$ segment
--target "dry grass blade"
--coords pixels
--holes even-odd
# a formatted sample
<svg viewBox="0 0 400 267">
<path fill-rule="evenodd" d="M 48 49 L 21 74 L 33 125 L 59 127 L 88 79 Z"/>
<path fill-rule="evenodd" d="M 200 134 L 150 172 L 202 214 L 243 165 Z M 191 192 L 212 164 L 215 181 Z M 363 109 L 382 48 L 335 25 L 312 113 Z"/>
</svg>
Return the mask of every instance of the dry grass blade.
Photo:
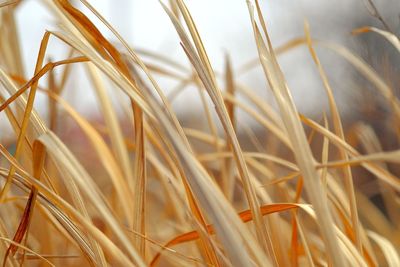
<svg viewBox="0 0 400 267">
<path fill-rule="evenodd" d="M 8 6 L 18 4 L 16 3 L 20 2 L 20 0 L 14 0 L 10 1 L 5 1 L 0 3 L 0 8 L 2 8 Z"/>
<path fill-rule="evenodd" d="M 163 246 L 163 250 L 172 246 L 195 240 L 199 238 L 199 233 L 196 231 L 193 231 L 180 235 L 172 239 Z M 293 209 L 299 207 L 295 204 L 273 204 L 269 205 L 265 205 L 260 207 L 261 214 L 264 216 L 265 215 L 288 210 Z M 254 219 L 250 210 L 242 212 L 238 214 L 243 222 L 248 222 Z M 159 251 L 153 259 L 150 264 L 150 266 L 156 266 L 161 256 L 162 251 Z M 207 230 L 209 234 L 214 234 L 215 232 L 213 225 L 207 225 Z"/>
<path fill-rule="evenodd" d="M 374 3 L 373 0 L 363 0 L 363 2 L 369 12 L 372 16 L 376 18 L 380 21 L 387 31 L 392 32 L 393 32 L 389 26 L 381 15 Z"/>
<path fill-rule="evenodd" d="M 387 170 L 390 168 L 385 163 L 396 162 L 400 155 L 397 151 L 380 152 L 383 150 L 379 139 L 372 128 L 364 124 L 359 124 L 355 126 L 355 130 L 359 138 L 361 143 L 365 149 L 369 153 L 366 157 L 376 158 L 383 161 L 379 166 Z M 399 203 L 396 203 L 396 194 L 394 190 L 389 186 L 383 183 L 380 183 L 380 187 L 382 194 L 382 196 L 387 213 L 392 222 L 396 222 L 400 221 Z"/>
<path fill-rule="evenodd" d="M 216 228 L 217 235 L 221 240 L 225 248 L 232 258 L 234 263 L 240 265 L 243 263 L 249 264 L 249 255 L 243 249 L 239 249 L 237 241 L 244 242 L 255 254 L 261 262 L 263 257 L 254 245 L 254 242 L 250 242 L 250 234 L 243 227 L 235 216 L 231 206 L 226 201 L 219 190 L 213 186 L 211 179 L 207 174 L 203 168 L 199 165 L 191 152 L 187 150 L 185 143 L 175 138 L 177 134 L 170 122 L 161 111 L 149 94 L 149 100 L 152 106 L 160 116 L 160 120 L 165 131 L 176 151 L 179 158 L 183 165 L 187 181 L 194 195 L 201 205 L 209 215 Z M 228 220 L 231 224 L 224 224 Z"/>
<path fill-rule="evenodd" d="M 82 233 L 77 232 L 67 214 L 82 225 L 84 229 L 100 242 L 109 249 L 109 253 L 112 254 L 119 263 L 124 266 L 132 266 L 134 265 L 121 250 L 117 247 L 99 230 L 94 226 L 92 221 L 90 221 L 78 212 L 69 204 L 63 199 L 59 197 L 59 196 L 48 190 L 48 188 L 28 174 L 5 149 L 0 146 L 0 151 L 7 159 L 18 171 L 21 175 L 16 175 L 16 178 L 21 180 L 18 181 L 23 183 L 21 189 L 25 187 L 30 188 L 29 183 L 37 188 L 40 194 L 39 195 L 39 199 L 46 207 L 63 225 L 67 229 L 71 229 L 72 231 L 71 236 L 76 233 L 79 246 L 85 246 L 87 250 L 89 258 L 94 259 L 94 255 L 89 246 L 83 238 L 82 240 Z M 145 266 L 143 265 L 137 264 L 140 266 Z M 2 176 L 6 176 L 4 173 Z M 22 184 L 16 184 L 20 186 Z M 92 261 L 92 265 L 94 265 Z"/>
<path fill-rule="evenodd" d="M 270 240 L 258 209 L 259 204 L 255 194 L 254 186 L 251 183 L 246 164 L 239 144 L 227 111 L 222 98 L 221 93 L 216 84 L 215 77 L 202 42 L 192 19 L 186 7 L 183 2 L 178 0 L 177 2 L 183 17 L 190 32 L 194 44 L 196 48 L 195 49 L 176 17 L 164 6 L 164 8 L 172 21 L 181 39 L 183 47 L 187 55 L 202 81 L 204 86 L 212 100 L 216 108 L 217 113 L 227 136 L 231 142 L 237 167 L 245 190 L 247 199 L 249 203 L 250 208 L 254 214 L 254 222 L 260 244 L 269 254 L 273 258 L 275 258 Z"/>
<path fill-rule="evenodd" d="M 28 199 L 24 212 L 17 230 L 14 236 L 13 240 L 14 242 L 10 244 L 9 248 L 8 248 L 3 261 L 3 266 L 6 266 L 6 262 L 8 257 L 10 254 L 14 256 L 18 248 L 15 244 L 20 244 L 24 237 L 27 231 L 29 222 L 32 212 L 34 204 L 33 205 L 34 201 L 33 199 L 36 194 L 33 192 L 31 192 Z"/>
<path fill-rule="evenodd" d="M 117 115 L 116 115 L 109 98 L 106 93 L 104 85 L 101 81 L 101 78 L 96 68 L 92 64 L 88 64 L 87 68 L 95 86 L 95 89 L 98 95 L 99 101 L 101 103 L 105 120 L 110 137 L 113 149 L 122 171 L 124 176 L 127 181 L 134 181 L 134 176 L 130 164 L 129 156 L 128 151 L 125 145 L 123 134 L 118 122 Z M 124 199 L 131 199 L 131 194 L 127 192 L 121 194 L 122 192 L 127 191 L 127 185 L 125 180 L 119 179 L 115 182 L 115 186 L 122 185 L 117 187 L 119 191 L 118 195 L 125 196 Z M 94 136 L 94 131 L 90 130 L 90 134 L 88 131 L 88 136 Z M 105 161 L 104 164 L 107 164 L 112 158 L 110 154 L 109 160 Z M 126 215 L 130 218 L 128 208 Z M 95 146 L 100 143 L 96 142 L 92 142 Z M 105 152 L 106 145 L 104 145 L 104 149 L 101 150 Z M 121 176 L 119 172 L 115 177 Z"/>
<path fill-rule="evenodd" d="M 229 200 L 232 200 L 233 198 L 235 183 L 235 179 L 233 171 L 233 164 L 232 160 L 228 159 L 221 162 L 221 167 L 223 183 L 222 189 L 223 188 L 225 194 Z M 235 83 L 230 59 L 227 54 L 225 61 L 225 82 L 226 92 L 231 95 L 235 95 Z M 235 113 L 235 107 L 234 103 L 224 100 L 225 105 L 231 122 L 234 129 L 236 124 Z M 228 139 L 225 150 L 231 152 L 231 145 Z"/>
<path fill-rule="evenodd" d="M 259 123 L 264 127 L 270 131 L 286 146 L 290 148 L 291 146 L 290 142 L 286 135 L 284 134 L 284 130 L 282 129 L 274 123 L 266 118 L 267 117 L 263 116 L 253 108 L 249 105 L 247 105 L 236 98 L 233 98 L 233 96 L 227 93 L 224 97 L 226 100 L 235 104 L 237 108 L 241 108 L 244 111 L 249 114 Z"/>
<path fill-rule="evenodd" d="M 327 130 L 323 127 L 317 123 L 303 116 L 300 116 L 301 120 L 307 125 L 313 129 L 314 129 L 328 138 L 331 142 L 333 144 L 338 147 L 342 147 L 346 149 L 348 153 L 352 156 L 359 156 L 360 154 L 358 151 L 331 132 Z M 375 175 L 380 179 L 389 184 L 394 189 L 400 192 L 400 183 L 397 178 L 389 172 L 385 170 L 377 165 L 367 161 L 361 164 L 362 166 Z"/>
<path fill-rule="evenodd" d="M 34 187 L 32 187 L 20 223 L 16 232 L 14 236 L 13 241 L 20 244 L 26 234 L 25 240 L 29 239 L 28 238 L 28 233 L 33 212 L 35 206 L 38 193 L 37 189 Z M 45 151 L 43 146 L 39 143 L 35 142 L 33 146 L 33 175 L 36 179 L 40 180 L 41 175 L 45 157 Z M 18 247 L 11 243 L 7 251 L 3 263 L 5 267 L 7 258 L 10 253 L 14 256 Z"/>
<path fill-rule="evenodd" d="M 176 127 L 179 133 L 186 145 L 190 151 L 190 146 L 183 133 L 183 131 L 178 122 L 173 112 L 171 112 L 171 108 L 168 102 L 161 91 L 159 87 L 155 81 L 150 74 L 147 68 L 134 52 L 127 44 L 123 39 L 99 13 L 91 6 L 85 1 L 82 1 L 102 22 L 109 28 L 127 49 L 132 60 L 140 66 L 147 76 L 161 98 L 163 102 L 166 107 L 166 110 Z M 185 180 L 183 181 L 192 211 L 198 220 L 205 226 L 204 218 L 199 209 Z M 141 80 L 138 75 L 135 69 L 131 69 L 131 70 L 140 84 L 147 89 L 145 84 Z M 143 216 L 135 216 L 136 220 L 143 220 Z M 136 187 L 144 193 L 143 186 Z M 203 243 L 207 243 L 207 240 L 202 239 Z M 136 195 L 140 197 L 140 193 Z M 142 240 L 139 242 L 143 242 L 143 238 Z M 215 256 L 212 257 L 215 259 Z M 136 181 L 140 181 L 139 179 Z"/>
<path fill-rule="evenodd" d="M 104 201 L 99 192 L 99 190 L 89 175 L 67 148 L 54 134 L 48 133 L 49 134 L 42 135 L 39 140 L 45 145 L 48 152 L 54 159 L 57 164 L 69 174 L 74 181 L 71 184 L 72 188 L 71 189 L 75 191 L 75 195 L 79 194 L 77 190 L 82 190 L 89 199 L 93 205 L 95 205 L 105 221 L 106 221 L 121 243 L 126 249 L 128 254 L 137 265 L 144 266 L 143 260 L 138 255 L 136 251 L 132 246 L 125 235 L 123 233 L 119 225 L 113 216 L 107 205 L 101 205 Z M 94 249 L 97 249 L 99 259 L 98 264 L 104 261 L 101 249 L 96 243 L 93 243 Z M 75 182 L 79 188 L 74 188 Z M 83 205 L 82 201 L 79 205 Z M 81 210 L 85 207 L 81 206 Z"/>
<path fill-rule="evenodd" d="M 368 233 L 369 237 L 375 241 L 378 245 L 383 253 L 385 257 L 387 262 L 387 266 L 392 267 L 399 266 L 400 264 L 400 258 L 396 250 L 390 242 L 386 239 L 378 234 L 371 231 L 368 231 Z"/>
<path fill-rule="evenodd" d="M 56 62 L 50 62 L 48 63 L 36 73 L 34 77 L 24 84 L 24 86 L 22 87 L 4 102 L 0 107 L 0 111 L 4 110 L 6 108 L 14 101 L 20 96 L 28 89 L 33 86 L 33 85 L 38 83 L 38 80 L 48 72 L 55 68 L 55 67 L 60 66 L 65 64 L 78 63 L 87 61 L 89 60 L 85 57 L 78 57 L 70 59 L 69 59 Z"/>
<path fill-rule="evenodd" d="M 132 194 L 129 190 L 127 181 L 122 179 L 123 175 L 118 165 L 111 152 L 102 138 L 98 132 L 81 116 L 64 100 L 56 95 L 52 94 L 48 91 L 47 92 L 50 97 L 60 104 L 64 109 L 77 123 L 82 129 L 87 136 L 93 146 L 95 150 L 98 154 L 101 162 L 104 166 L 106 171 L 109 175 L 113 185 L 114 185 L 119 199 L 120 199 L 121 203 L 126 203 L 126 199 L 130 199 Z M 131 218 L 130 212 L 129 205 L 124 204 L 122 206 L 124 213 L 125 218 L 127 219 Z"/>
<path fill-rule="evenodd" d="M 14 246 L 17 247 L 24 249 L 24 251 L 27 251 L 35 255 L 40 259 L 47 263 L 50 266 L 56 266 L 53 264 L 48 260 L 44 257 L 32 250 L 27 247 L 20 244 L 9 239 L 2 237 L 0 237 L 0 241 L 1 240 L 5 242 L 9 243 Z"/>
<path fill-rule="evenodd" d="M 332 50 L 344 58 L 350 63 L 366 78 L 376 87 L 385 98 L 390 105 L 394 112 L 394 113 L 398 119 L 400 116 L 400 104 L 398 98 L 394 97 L 393 91 L 383 79 L 363 60 L 355 55 L 345 47 L 335 44 L 323 42 L 318 42 L 321 46 L 326 47 Z"/>
<path fill-rule="evenodd" d="M 317 165 L 317 168 L 332 167 L 339 167 L 359 165 L 364 162 L 388 162 L 397 163 L 399 162 L 400 150 L 395 150 L 397 151 L 391 151 L 372 153 L 365 155 L 356 156 L 346 160 L 342 160 L 326 162 L 321 164 Z"/>
<path fill-rule="evenodd" d="M 146 181 L 145 148 L 143 124 L 143 109 L 132 100 L 132 107 L 134 118 L 135 139 L 136 147 L 136 155 L 134 165 L 134 170 L 135 176 L 130 176 L 128 181 L 131 185 L 134 198 L 132 221 L 132 230 L 145 234 L 144 216 L 145 208 L 145 187 Z M 92 46 L 103 58 L 111 63 L 116 65 L 116 67 L 132 84 L 136 88 L 136 81 L 131 75 L 128 67 L 118 50 L 109 42 L 95 26 L 82 12 L 75 8 L 69 3 L 65 1 L 58 1 L 58 3 L 65 13 L 69 16 L 73 18 L 74 26 L 78 28 Z M 144 258 L 145 253 L 144 240 L 139 237 L 135 237 L 135 246 L 139 251 Z M 124 172 L 128 171 L 126 164 L 126 156 L 125 159 Z"/>
<path fill-rule="evenodd" d="M 303 177 L 307 193 L 314 207 L 319 219 L 319 228 L 324 239 L 330 260 L 334 266 L 346 266 L 345 262 L 339 248 L 338 238 L 332 230 L 334 225 L 331 214 L 328 207 L 327 200 L 322 193 L 322 185 L 318 175 L 314 167 L 314 160 L 301 123 L 297 115 L 297 111 L 287 87 L 280 69 L 278 65 L 268 36 L 266 30 L 258 4 L 257 9 L 259 18 L 269 45 L 266 47 L 255 21 L 253 10 L 253 6 L 248 2 L 251 19 L 253 26 L 259 57 L 267 79 L 278 103 L 287 132 L 292 145 L 292 149 L 298 165 Z"/>
<path fill-rule="evenodd" d="M 1 15 L 2 26 L 0 30 L 1 32 L 2 38 L 6 38 L 7 42 L 3 42 L 0 49 L 0 53 L 4 60 L 6 64 L 5 65 L 8 71 L 20 75 L 24 75 L 24 66 L 22 58 L 23 58 L 21 50 L 16 48 L 20 47 L 20 37 L 18 33 L 17 21 L 16 16 L 17 6 L 23 1 L 15 1 L 13 4 L 12 1 L 8 1 L 3 4 L 12 4 L 7 7 L 0 8 Z"/>
<path fill-rule="evenodd" d="M 19 159 L 23 148 L 23 143 L 30 119 L 30 117 L 33 107 L 33 103 L 35 99 L 36 91 L 38 84 L 37 80 L 31 84 L 31 88 L 25 110 L 18 137 L 17 144 L 16 142 L 15 158 Z M 50 35 L 49 33 L 46 33 L 42 39 L 42 40 L 35 69 L 35 74 L 39 72 L 43 64 L 45 53 L 49 39 Z M 0 202 L 2 202 L 6 196 L 10 188 L 15 170 L 12 166 L 11 168 L 6 182 L 0 193 Z"/>
<path fill-rule="evenodd" d="M 379 34 L 385 38 L 400 52 L 400 41 L 398 37 L 392 33 L 390 32 L 384 31 L 374 27 L 362 27 L 364 28 L 359 28 L 352 31 L 353 34 L 359 34 L 369 32 L 374 32 Z"/>
<path fill-rule="evenodd" d="M 339 112 L 334 99 L 332 90 L 325 72 L 313 47 L 309 29 L 309 26 L 307 22 L 305 22 L 305 29 L 307 44 L 313 59 L 318 68 L 319 73 L 323 81 L 324 86 L 329 100 L 329 104 L 333 122 L 335 132 L 337 136 L 344 140 L 344 133 L 343 128 L 340 117 Z M 353 183 L 353 179 L 351 171 L 350 166 L 346 166 L 348 167 L 343 168 L 344 179 L 347 192 L 350 204 L 350 209 L 352 221 L 352 225 L 355 235 L 357 249 L 361 252 L 362 248 L 359 225 L 359 222 L 357 210 L 357 206 L 355 196 L 355 191 Z M 340 157 L 344 160 L 348 160 L 348 156 L 344 148 L 339 148 Z"/>
</svg>

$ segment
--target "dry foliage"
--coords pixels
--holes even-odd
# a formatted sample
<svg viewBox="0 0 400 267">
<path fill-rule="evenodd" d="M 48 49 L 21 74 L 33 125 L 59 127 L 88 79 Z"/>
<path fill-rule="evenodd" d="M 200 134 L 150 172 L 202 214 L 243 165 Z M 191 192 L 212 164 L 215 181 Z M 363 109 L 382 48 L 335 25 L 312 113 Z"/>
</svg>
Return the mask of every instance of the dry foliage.
<svg viewBox="0 0 400 267">
<path fill-rule="evenodd" d="M 79 10 L 66 0 L 43 1 L 57 21 L 59 30 L 46 32 L 43 37 L 33 77 L 24 77 L 14 17 L 19 1 L 6 1 L 1 4 L 0 49 L 0 110 L 13 129 L 15 137 L 0 143 L 0 174 L 2 178 L 0 198 L 0 255 L 4 266 L 334 266 L 400 266 L 399 250 L 400 244 L 400 179 L 395 175 L 400 159 L 400 150 L 383 151 L 379 134 L 366 123 L 349 123 L 341 118 L 327 73 L 319 59 L 315 47 L 331 51 L 348 61 L 383 98 L 389 110 L 385 131 L 399 138 L 400 103 L 391 86 L 371 67 L 356 54 L 341 46 L 312 39 L 307 22 L 303 36 L 273 49 L 259 3 L 248 1 L 249 25 L 252 29 L 259 57 L 235 72 L 227 56 L 224 73 L 216 73 L 212 67 L 198 30 L 183 0 L 170 1 L 163 6 L 179 36 L 181 45 L 191 65 L 184 66 L 156 53 L 134 50 L 86 0 L 81 0 L 86 10 Z M 318 71 L 329 103 L 329 117 L 321 111 L 322 120 L 318 122 L 298 113 L 276 57 L 300 46 L 307 47 Z M 96 94 L 102 117 L 97 123 L 78 113 L 62 96 L 68 79 L 74 79 L 69 70 L 81 64 Z M 209 126 L 204 129 L 183 127 L 170 102 L 189 85 L 197 88 L 204 107 L 203 115 Z M 253 68 L 262 68 L 267 83 L 264 88 L 273 92 L 278 110 L 261 100 L 250 88 L 238 82 L 235 76 Z M 264 129 L 263 134 L 268 136 L 266 145 L 257 140 L 265 138 L 246 128 L 254 149 L 245 149 L 238 133 L 242 124 L 237 119 L 235 111 L 240 109 L 249 114 Z M 57 39 L 71 49 L 67 59 L 48 63 L 45 50 L 52 39 Z M 400 52 L 400 41 L 385 24 L 384 30 L 372 27 L 354 30 L 353 34 L 377 34 Z M 111 43 L 86 16 L 91 11 L 114 35 L 119 44 Z M 176 80 L 180 84 L 169 98 L 156 81 L 161 76 Z M 37 92 L 48 97 L 48 116 L 44 119 L 34 110 Z M 354 184 L 365 176 L 374 187 L 368 194 Z M 69 123 L 78 128 L 79 135 L 66 137 L 63 133 Z M 85 149 L 75 149 L 80 137 L 85 139 Z M 382 204 L 377 206 L 370 194 L 381 196 Z M 368 6 L 384 22 L 370 0 Z M 126 119 L 122 121 L 117 110 L 122 108 Z M 54 76 L 54 68 L 61 69 L 61 75 Z M 116 105 L 111 96 L 121 100 Z M 39 82 L 47 76 L 47 83 Z M 154 59 L 150 64 L 145 58 Z"/>
</svg>

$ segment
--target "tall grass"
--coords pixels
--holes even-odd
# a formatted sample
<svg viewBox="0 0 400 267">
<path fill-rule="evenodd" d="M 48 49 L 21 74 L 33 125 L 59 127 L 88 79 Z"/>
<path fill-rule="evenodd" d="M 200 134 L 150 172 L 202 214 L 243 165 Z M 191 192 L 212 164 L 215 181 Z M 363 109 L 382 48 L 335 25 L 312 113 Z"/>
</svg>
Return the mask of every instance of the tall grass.
<svg viewBox="0 0 400 267">
<path fill-rule="evenodd" d="M 240 69 L 262 68 L 266 81 L 265 90 L 272 90 L 278 109 L 261 100 L 248 86 L 240 84 L 228 56 L 223 73 L 214 72 L 200 34 L 184 2 L 176 0 L 161 4 L 175 29 L 190 65 L 183 66 L 171 59 L 150 51 L 135 51 L 86 0 L 80 0 L 86 8 L 80 11 L 66 0 L 48 0 L 42 2 L 54 14 L 59 30 L 45 32 L 40 47 L 33 77 L 24 77 L 19 40 L 15 23 L 15 12 L 18 2 L 11 1 L 1 4 L 0 91 L 2 117 L 13 129 L 14 137 L 2 140 L 0 147 L 1 158 L 0 255 L 4 266 L 342 266 L 400 266 L 400 202 L 399 197 L 400 181 L 396 174 L 396 167 L 400 160 L 400 150 L 383 151 L 380 138 L 372 126 L 365 123 L 350 124 L 340 115 L 326 69 L 319 59 L 315 47 L 335 52 L 335 56 L 344 58 L 385 100 L 389 112 L 386 131 L 399 137 L 400 103 L 391 86 L 357 54 L 342 46 L 313 39 L 307 22 L 300 37 L 280 47 L 273 48 L 259 3 L 248 1 L 249 27 L 253 29 L 258 58 Z M 307 47 L 320 76 L 329 105 L 329 116 L 321 111 L 321 122 L 299 114 L 276 56 L 301 46 Z M 183 127 L 172 107 L 172 98 L 166 96 L 157 81 L 160 75 L 180 82 L 174 97 L 190 85 L 197 89 L 204 108 L 202 112 L 207 126 L 203 129 Z M 98 123 L 80 114 L 63 97 L 68 79 L 79 79 L 86 75 L 97 98 L 102 117 Z M 372 3 L 368 1 L 371 12 L 383 22 L 384 29 L 369 27 L 354 30 L 353 34 L 378 34 L 383 42 L 389 41 L 400 53 L 400 40 L 391 31 Z M 242 129 L 236 114 L 239 109 L 247 113 L 265 130 L 268 137 L 267 147 L 257 140 L 266 138 L 247 128 Z M 46 53 L 48 44 L 52 39 L 58 39 L 71 49 L 68 58 L 50 63 Z M 382 197 L 382 204 L 378 205 L 354 183 L 366 176 L 375 185 L 374 194 Z M 111 31 L 118 43 L 110 42 L 86 15 L 91 12 Z M 44 119 L 35 110 L 36 94 L 45 94 L 48 99 L 48 113 Z M 254 149 L 243 149 L 242 130 L 248 133 Z M 80 130 L 77 135 L 67 137 L 64 131 L 72 125 Z M 78 65 L 83 66 L 84 72 L 72 74 L 70 70 Z M 85 140 L 83 148 L 77 149 L 82 136 Z M 61 75 L 54 75 L 55 68 L 61 69 Z M 154 59 L 152 63 L 145 61 L 146 56 Z"/>
</svg>

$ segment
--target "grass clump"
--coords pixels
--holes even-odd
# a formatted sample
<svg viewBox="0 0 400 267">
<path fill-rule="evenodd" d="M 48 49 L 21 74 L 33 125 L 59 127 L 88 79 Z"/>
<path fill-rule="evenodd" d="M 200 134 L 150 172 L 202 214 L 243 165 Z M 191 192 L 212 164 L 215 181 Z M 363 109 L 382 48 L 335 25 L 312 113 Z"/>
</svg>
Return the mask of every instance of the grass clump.
<svg viewBox="0 0 400 267">
<path fill-rule="evenodd" d="M 1 39 L 0 93 L 2 120 L 8 121 L 15 136 L 3 140 L 0 146 L 1 159 L 0 254 L 4 266 L 77 266 L 302 266 L 400 266 L 399 198 L 400 182 L 396 170 L 399 161 L 400 151 L 395 148 L 384 151 L 374 128 L 366 123 L 350 122 L 340 116 L 328 75 L 314 47 L 332 51 L 349 62 L 382 96 L 388 108 L 390 120 L 387 131 L 398 137 L 399 102 L 391 86 L 359 56 L 342 46 L 313 39 L 308 24 L 304 25 L 304 35 L 278 48 L 273 48 L 259 3 L 248 1 L 249 25 L 253 29 L 258 58 L 241 70 L 260 67 L 277 104 L 277 110 L 262 100 L 250 89 L 239 82 L 227 56 L 224 73 L 214 72 L 199 32 L 183 0 L 170 1 L 169 5 L 161 4 L 179 36 L 179 41 L 191 65 L 185 66 L 152 52 L 134 50 L 88 2 L 81 0 L 86 10 L 79 10 L 66 0 L 42 1 L 53 14 L 59 30 L 45 32 L 37 58 L 34 76 L 24 77 L 14 19 L 17 2 L 5 2 L 0 9 L 2 22 Z M 308 48 L 325 90 L 329 105 L 329 117 L 321 111 L 321 123 L 299 113 L 276 57 L 300 46 Z M 160 75 L 181 82 L 174 96 L 190 85 L 198 89 L 207 126 L 203 129 L 184 127 L 157 80 Z M 79 113 L 63 97 L 63 92 L 68 89 L 67 81 L 74 78 L 70 70 L 81 65 L 97 98 L 102 118 L 96 122 Z M 253 145 L 252 149 L 245 148 L 240 121 L 237 117 L 237 110 L 246 111 L 265 131 L 256 135 L 251 127 L 244 129 Z M 388 41 L 400 52 L 400 41 L 383 22 L 385 29 L 366 27 L 354 30 L 354 34 L 377 34 Z M 59 61 L 49 61 L 45 54 L 51 39 L 60 40 L 70 51 L 67 58 Z M 361 177 L 367 177 L 375 187 L 373 194 L 382 197 L 382 203 L 378 204 L 355 184 Z M 110 42 L 87 16 L 90 11 L 118 39 L 118 44 Z M 37 94 L 44 94 L 49 101 L 45 118 L 39 115 L 34 108 Z M 372 2 L 368 2 L 371 13 L 384 22 Z M 66 136 L 65 129 L 72 126 L 78 129 L 76 135 Z M 267 146 L 259 142 L 267 132 Z M 145 57 L 152 57 L 154 62 L 144 61 Z M 55 75 L 55 69 L 61 69 L 61 75 Z M 84 146 L 79 148 L 82 137 Z"/>
</svg>

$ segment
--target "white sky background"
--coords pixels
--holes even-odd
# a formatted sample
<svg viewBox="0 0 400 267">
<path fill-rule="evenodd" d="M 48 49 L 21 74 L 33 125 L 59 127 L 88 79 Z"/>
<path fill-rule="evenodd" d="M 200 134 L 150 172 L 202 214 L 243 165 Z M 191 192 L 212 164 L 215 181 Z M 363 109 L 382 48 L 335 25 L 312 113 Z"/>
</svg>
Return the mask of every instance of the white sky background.
<svg viewBox="0 0 400 267">
<path fill-rule="evenodd" d="M 356 37 L 352 37 L 349 33 L 353 28 L 363 26 L 363 23 L 373 22 L 361 0 L 312 1 L 308 0 L 270 0 L 261 2 L 268 25 L 273 44 L 279 45 L 295 37 L 303 35 L 303 20 L 308 19 L 313 37 L 320 39 L 333 41 L 352 46 Z M 225 51 L 229 54 L 235 67 L 239 66 L 257 55 L 247 7 L 245 0 L 185 0 L 197 25 L 214 69 L 220 72 L 223 68 Z M 188 61 L 179 44 L 179 38 L 158 0 L 95 0 L 90 2 L 123 36 L 134 47 L 155 51 L 172 58 L 188 66 Z M 306 48 L 301 48 L 278 58 L 282 67 L 296 103 L 302 112 L 320 112 L 326 105 L 322 84 L 315 74 L 317 73 Z M 18 7 L 17 23 L 20 33 L 24 62 L 26 67 L 25 74 L 28 78 L 32 76 L 41 38 L 45 29 L 54 29 L 53 21 L 40 0 L 27 0 Z M 96 100 L 89 89 L 84 89 L 76 80 L 69 83 L 67 98 L 81 112 L 89 112 Z M 337 85 L 339 90 L 345 90 L 339 81 L 350 79 L 347 69 L 342 66 L 343 62 L 336 59 L 324 51 L 318 50 L 327 71 L 331 74 L 333 86 Z M 265 80 L 259 70 L 243 77 L 242 81 L 253 87 L 263 97 L 267 99 Z M 399 2 L 395 0 L 374 0 L 384 16 L 398 18 Z M 53 60 L 66 58 L 66 47 L 57 41 L 51 41 L 49 52 Z M 177 100 L 178 112 L 182 112 L 179 107 L 195 100 L 199 95 L 189 91 Z M 42 106 L 45 97 L 41 96 L 38 103 Z M 96 19 L 95 24 L 101 25 Z M 110 38 L 108 31 L 105 36 Z M 87 10 L 79 7 L 88 14 Z M 101 31 L 106 28 L 100 26 Z"/>
</svg>

